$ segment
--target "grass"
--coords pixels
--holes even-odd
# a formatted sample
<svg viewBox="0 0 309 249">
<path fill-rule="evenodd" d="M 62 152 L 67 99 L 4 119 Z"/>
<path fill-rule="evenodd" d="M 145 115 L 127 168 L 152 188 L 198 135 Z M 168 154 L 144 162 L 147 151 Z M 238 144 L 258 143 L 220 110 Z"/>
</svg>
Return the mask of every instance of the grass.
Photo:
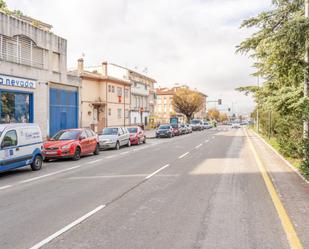
<svg viewBox="0 0 309 249">
<path fill-rule="evenodd" d="M 280 146 L 275 137 L 270 137 L 270 138 L 266 135 L 262 133 L 259 133 L 260 136 L 271 146 L 279 153 L 290 163 L 297 169 L 298 169 L 299 171 L 302 160 L 302 159 L 295 158 L 284 156 L 280 151 Z M 252 129 L 257 133 L 257 130 L 253 127 L 249 127 Z"/>
</svg>

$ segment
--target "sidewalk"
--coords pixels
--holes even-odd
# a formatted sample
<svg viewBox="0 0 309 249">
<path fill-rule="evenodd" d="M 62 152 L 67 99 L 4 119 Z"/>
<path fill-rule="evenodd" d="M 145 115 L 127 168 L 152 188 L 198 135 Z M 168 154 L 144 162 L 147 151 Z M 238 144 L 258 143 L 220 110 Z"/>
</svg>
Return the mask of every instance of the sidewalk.
<svg viewBox="0 0 309 249">
<path fill-rule="evenodd" d="M 292 169 L 288 166 L 286 162 L 265 144 L 261 138 L 251 131 L 249 130 L 248 132 L 256 150 L 268 172 L 284 206 L 289 216 L 290 217 L 298 235 L 303 243 L 304 248 L 309 248 L 309 236 L 308 238 L 309 230 L 309 184 L 304 180 Z"/>
<path fill-rule="evenodd" d="M 144 130 L 145 136 L 146 134 L 147 139 L 152 139 L 156 137 L 154 128 L 153 130 Z"/>
</svg>

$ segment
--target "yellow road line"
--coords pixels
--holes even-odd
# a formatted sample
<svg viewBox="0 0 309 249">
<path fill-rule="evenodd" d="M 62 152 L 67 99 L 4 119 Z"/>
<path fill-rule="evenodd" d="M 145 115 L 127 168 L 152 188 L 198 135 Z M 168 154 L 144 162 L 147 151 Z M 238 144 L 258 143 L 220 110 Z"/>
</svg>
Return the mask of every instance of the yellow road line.
<svg viewBox="0 0 309 249">
<path fill-rule="evenodd" d="M 287 238 L 289 242 L 290 248 L 295 249 L 303 249 L 303 247 L 298 237 L 295 229 L 286 211 L 270 178 L 265 167 L 262 162 L 251 140 L 248 135 L 247 131 L 245 129 L 245 133 L 257 164 L 265 183 L 274 205 L 277 211 L 279 217 L 281 221 L 282 226 L 286 234 Z"/>
</svg>

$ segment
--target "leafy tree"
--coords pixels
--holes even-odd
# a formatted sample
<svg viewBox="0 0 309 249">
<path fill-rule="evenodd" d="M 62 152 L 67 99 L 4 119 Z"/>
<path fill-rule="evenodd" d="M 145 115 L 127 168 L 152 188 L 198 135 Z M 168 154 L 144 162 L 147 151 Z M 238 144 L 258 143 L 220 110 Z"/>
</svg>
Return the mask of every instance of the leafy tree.
<svg viewBox="0 0 309 249">
<path fill-rule="evenodd" d="M 173 98 L 173 105 L 176 112 L 181 113 L 185 115 L 188 121 L 193 117 L 194 113 L 198 112 L 202 107 L 203 103 L 203 99 L 201 94 L 195 91 L 193 91 L 187 88 L 178 88 Z"/>
<path fill-rule="evenodd" d="M 0 10 L 2 10 L 7 9 L 7 5 L 5 1 L 4 0 L 0 0 Z"/>
<path fill-rule="evenodd" d="M 215 108 L 212 108 L 208 110 L 207 114 L 208 118 L 212 119 L 213 120 L 219 121 L 220 119 L 220 114 L 219 110 Z"/>
<path fill-rule="evenodd" d="M 241 43 L 237 48 L 237 52 L 247 54 L 255 60 L 254 66 L 256 69 L 254 76 L 261 76 L 265 81 L 261 87 L 249 86 L 236 89 L 245 92 L 245 94 L 252 93 L 260 113 L 266 115 L 271 110 L 276 118 L 276 125 L 272 128 L 281 148 L 285 155 L 294 157 L 303 158 L 303 148 L 308 148 L 308 153 L 305 149 L 305 157 L 307 158 L 303 167 L 303 173 L 309 175 L 309 146 L 298 138 L 302 137 L 302 123 L 304 119 L 309 120 L 308 98 L 303 96 L 304 71 L 308 72 L 308 64 L 304 62 L 305 47 L 305 43 L 309 36 L 309 22 L 304 16 L 304 0 L 273 0 L 273 7 L 271 10 L 262 12 L 257 16 L 244 21 L 241 28 L 254 28 L 258 30 L 250 37 Z M 267 129 L 267 125 L 262 122 L 261 125 L 262 129 Z"/>
<path fill-rule="evenodd" d="M 219 117 L 219 121 L 222 122 L 228 121 L 228 115 L 225 113 L 220 113 Z"/>
</svg>

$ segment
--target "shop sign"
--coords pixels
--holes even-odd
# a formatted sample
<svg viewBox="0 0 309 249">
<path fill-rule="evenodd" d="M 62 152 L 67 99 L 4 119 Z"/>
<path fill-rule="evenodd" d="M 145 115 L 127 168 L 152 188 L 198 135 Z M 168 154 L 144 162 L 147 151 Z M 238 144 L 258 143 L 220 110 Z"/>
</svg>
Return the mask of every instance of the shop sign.
<svg viewBox="0 0 309 249">
<path fill-rule="evenodd" d="M 34 80 L 26 79 L 15 77 L 3 75 L 0 74 L 0 87 L 1 85 L 8 86 L 18 87 L 27 88 L 36 88 L 36 81 Z"/>
</svg>

